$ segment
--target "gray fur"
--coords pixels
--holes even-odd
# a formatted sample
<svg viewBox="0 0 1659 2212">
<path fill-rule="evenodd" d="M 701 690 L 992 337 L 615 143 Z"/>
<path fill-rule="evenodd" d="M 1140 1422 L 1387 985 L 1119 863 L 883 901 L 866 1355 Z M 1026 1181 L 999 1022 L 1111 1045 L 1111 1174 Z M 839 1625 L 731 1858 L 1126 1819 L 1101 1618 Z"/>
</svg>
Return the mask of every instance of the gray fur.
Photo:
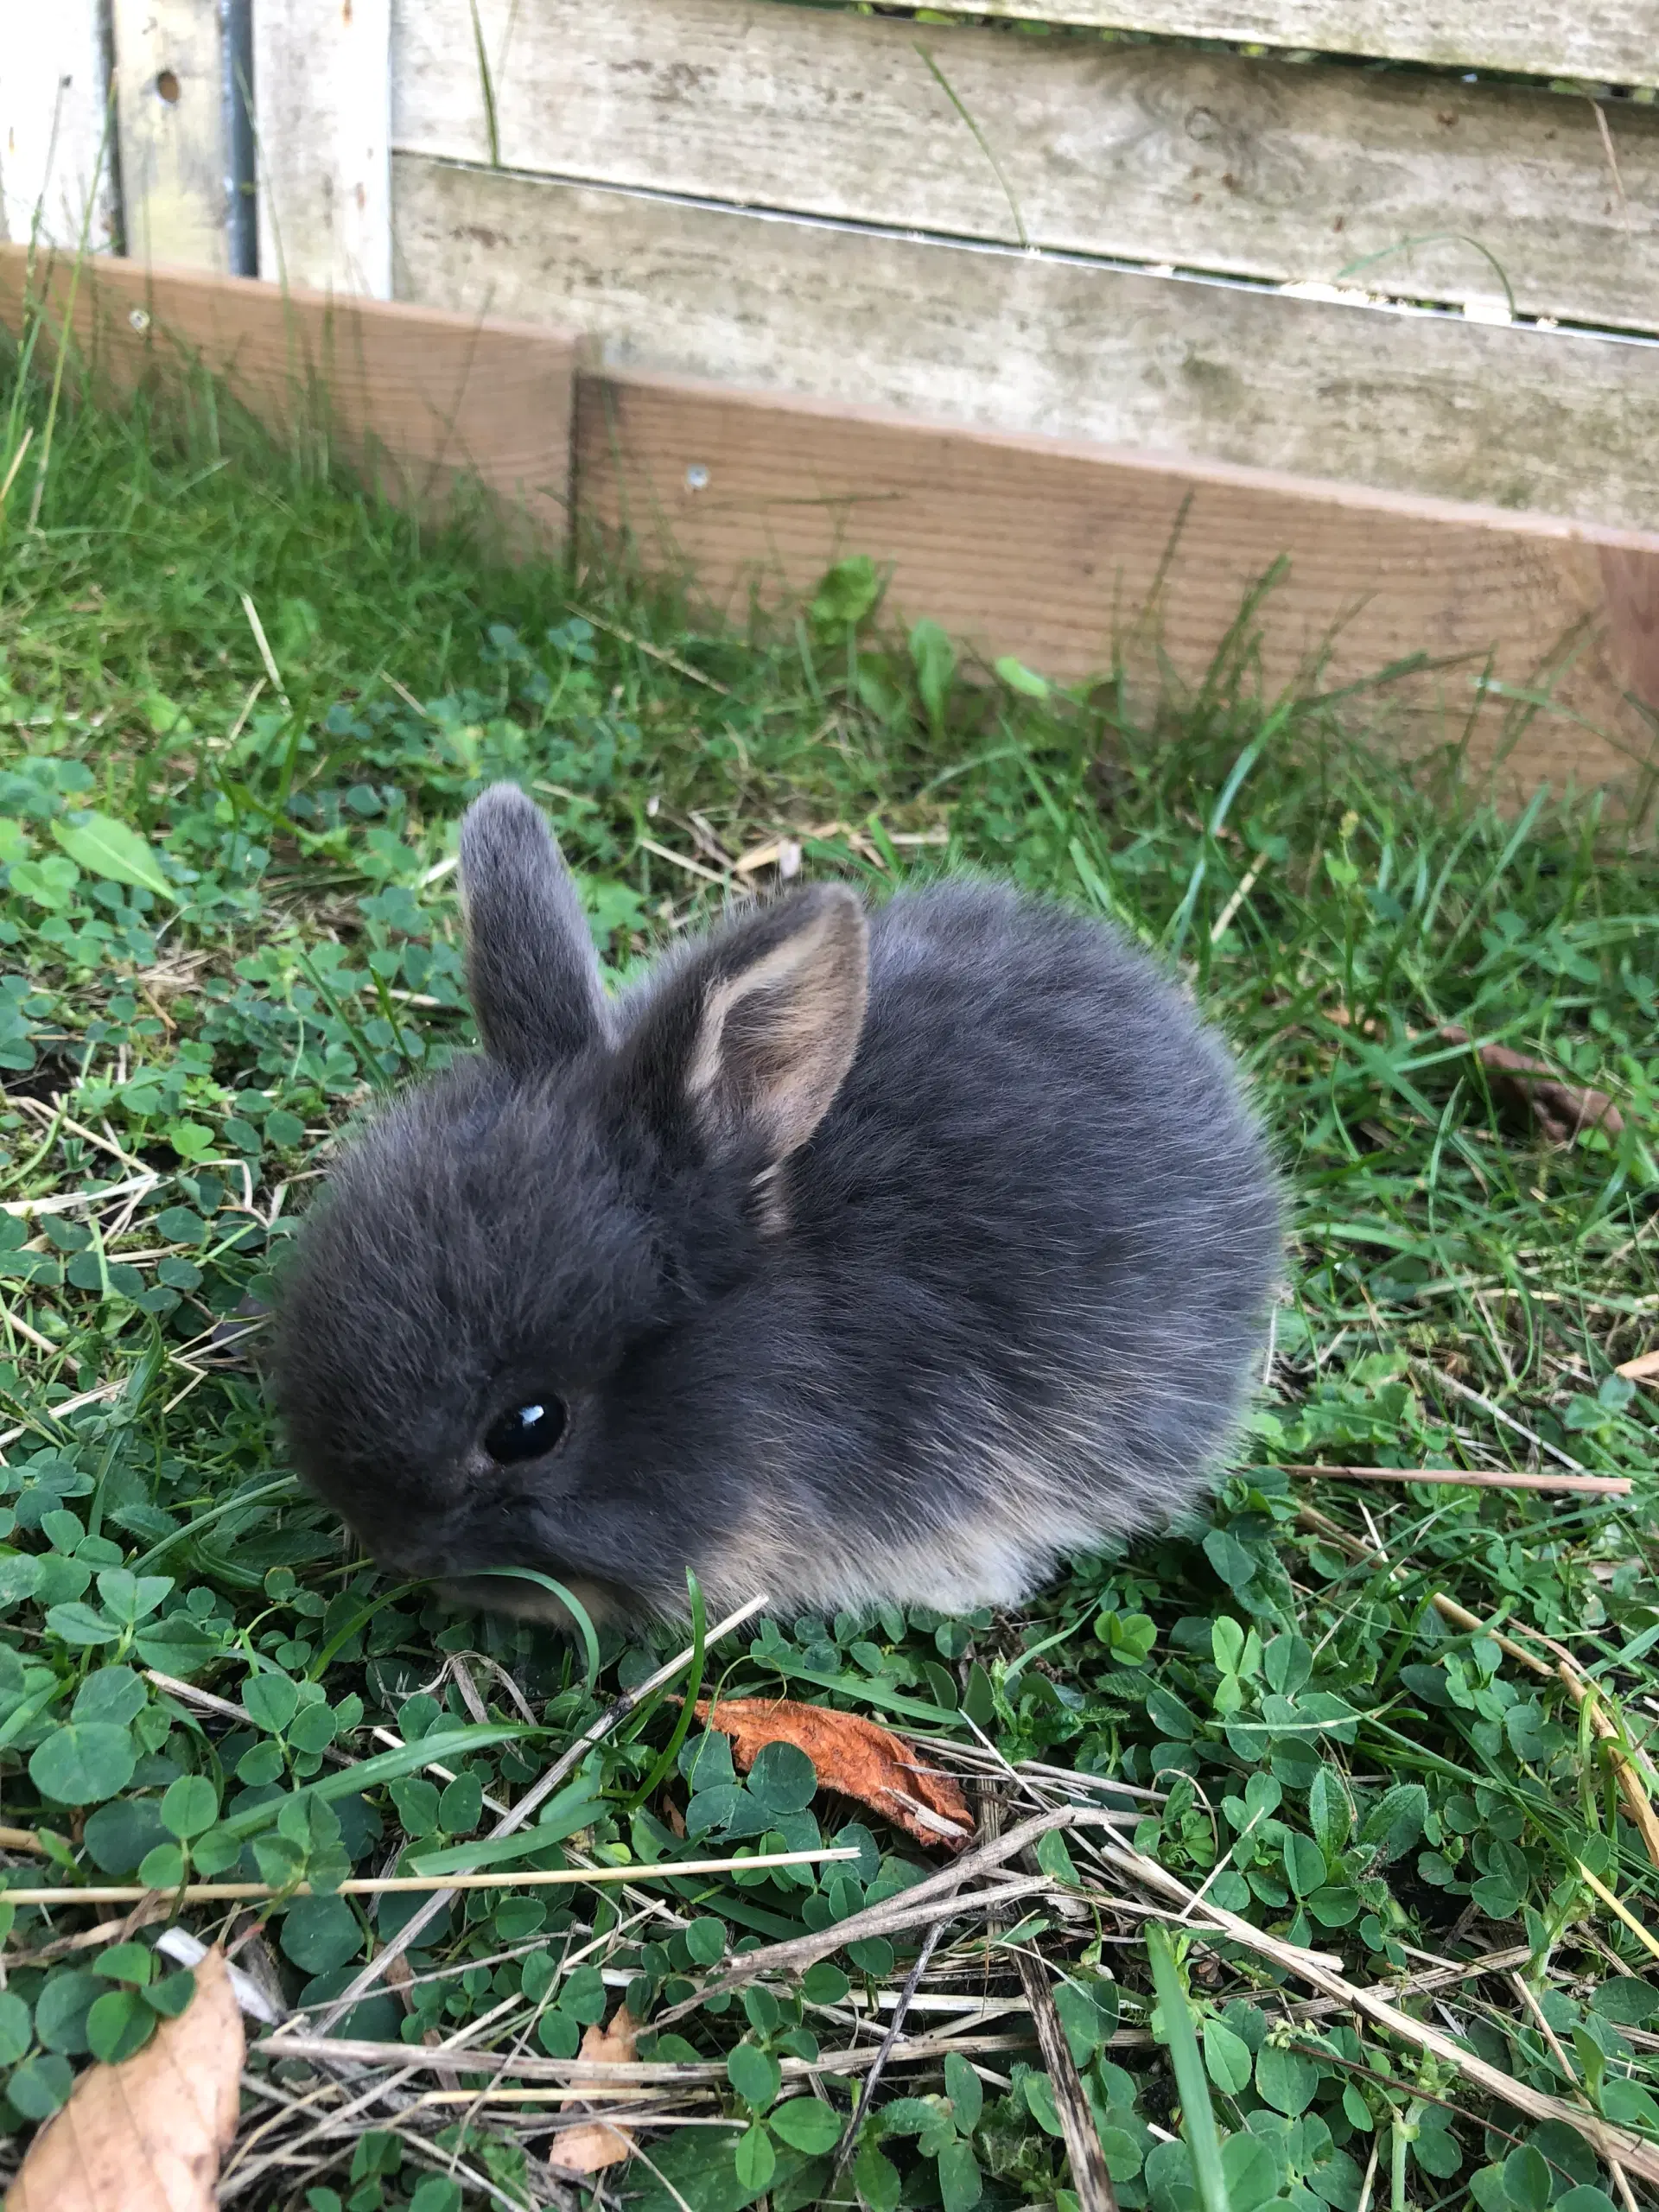
<svg viewBox="0 0 1659 2212">
<path fill-rule="evenodd" d="M 390 1569 L 461 1580 L 485 1566 L 528 1565 L 576 1587 L 602 1613 L 683 1611 L 688 1564 L 717 1605 L 766 1591 L 782 1611 L 892 1599 L 950 1607 L 1019 1599 L 1072 1550 L 1164 1521 L 1196 1498 L 1239 1417 L 1281 1262 L 1279 1211 L 1270 1162 L 1223 1048 L 1147 959 L 1112 930 L 993 885 L 958 880 L 898 896 L 868 917 L 847 890 L 823 886 L 746 914 L 671 956 L 608 1011 L 574 888 L 531 803 L 504 785 L 474 804 L 461 833 L 472 985 L 486 1051 L 401 1097 L 346 1154 L 300 1236 L 278 1315 L 276 1392 L 296 1463 Z M 511 1408 L 554 1396 L 569 1409 L 565 1435 L 544 1458 L 499 1465 L 481 1440 Z M 487 1580 L 473 1594 L 506 1609 L 546 1610 L 533 1585 Z"/>
<path fill-rule="evenodd" d="M 516 787 L 505 784 L 486 791 L 467 811 L 461 830 L 461 882 L 467 907 L 468 988 L 486 1048 L 500 1063 L 521 1074 L 531 1075 L 554 1058 L 579 1051 L 603 1039 L 609 1025 L 601 980 L 575 884 L 538 815 Z"/>
</svg>

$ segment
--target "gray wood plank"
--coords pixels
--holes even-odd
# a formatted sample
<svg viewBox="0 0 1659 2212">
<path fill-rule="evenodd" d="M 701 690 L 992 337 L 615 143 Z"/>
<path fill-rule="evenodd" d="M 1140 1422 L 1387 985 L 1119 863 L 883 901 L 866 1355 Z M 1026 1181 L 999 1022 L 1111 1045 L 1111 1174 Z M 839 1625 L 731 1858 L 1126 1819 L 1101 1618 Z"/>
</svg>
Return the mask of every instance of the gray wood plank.
<svg viewBox="0 0 1659 2212">
<path fill-rule="evenodd" d="M 899 23 L 743 0 L 480 0 L 500 162 L 526 171 L 984 239 L 1031 239 L 1052 248 L 1282 281 L 1353 282 L 1382 291 L 1502 312 L 1510 301 L 1522 313 L 1638 329 L 1659 329 L 1659 111 L 1619 102 L 1608 115 L 1612 163 L 1592 104 L 1545 91 L 1167 48 L 1020 38 L 1001 31 Z M 493 151 L 467 0 L 399 0 L 394 30 L 394 143 L 400 150 L 486 163 Z"/>
<path fill-rule="evenodd" d="M 392 168 L 398 295 L 442 307 L 546 320 L 589 334 L 611 364 L 711 378 L 729 384 L 897 408 L 937 421 L 1083 438 L 1643 528 L 1659 513 L 1659 345 L 1302 300 L 1259 289 L 1114 271 L 1073 260 L 923 240 L 547 181 L 399 155 Z"/>
<path fill-rule="evenodd" d="M 281 7 L 253 10 L 254 72 L 258 111 L 259 265 L 264 276 L 292 284 L 384 299 L 390 296 L 390 0 L 358 0 L 343 9 L 337 0 L 286 0 Z"/>
<path fill-rule="evenodd" d="M 121 194 L 126 252 L 136 258 L 226 274 L 230 268 L 229 124 L 224 99 L 223 38 L 219 12 L 185 0 L 111 0 Z"/>
</svg>

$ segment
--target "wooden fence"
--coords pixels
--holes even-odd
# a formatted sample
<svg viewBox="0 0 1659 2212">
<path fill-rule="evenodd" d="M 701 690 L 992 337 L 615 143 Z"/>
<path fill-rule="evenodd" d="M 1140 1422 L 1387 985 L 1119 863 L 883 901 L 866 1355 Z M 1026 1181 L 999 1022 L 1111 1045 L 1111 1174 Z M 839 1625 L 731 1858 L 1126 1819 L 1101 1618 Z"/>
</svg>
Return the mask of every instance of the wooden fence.
<svg viewBox="0 0 1659 2212">
<path fill-rule="evenodd" d="M 609 361 L 1012 430 L 1088 438 L 1646 528 L 1659 517 L 1659 111 L 1607 87 L 1659 79 L 1659 0 L 1601 5 L 1578 0 L 1044 0 L 1055 35 L 731 0 L 253 0 L 250 39 L 259 273 L 295 283 L 561 323 L 590 333 Z M 253 274 L 236 255 L 232 8 L 221 0 L 111 0 L 117 99 L 93 234 L 154 261 Z M 97 7 L 86 0 L 19 13 L 4 60 L 0 170 L 14 238 L 42 190 L 53 233 L 67 243 L 104 136 Z M 1124 41 L 1076 29 L 1125 18 L 1146 31 L 1271 44 L 1273 54 Z M 1287 59 L 1305 48 L 1452 66 L 1438 72 Z M 54 149 L 48 87 L 64 82 Z M 974 0 L 977 18 L 1017 11 Z"/>
<path fill-rule="evenodd" d="M 1659 701 L 1659 589 L 1637 537 L 1597 539 L 1622 550 L 1616 621 L 1603 564 L 1566 597 L 1465 590 L 1452 614 L 1452 569 L 1351 519 L 1352 556 L 1330 566 L 1329 529 L 1293 527 L 1295 499 L 1328 517 L 1382 512 L 1361 494 L 1478 504 L 1639 534 L 1659 522 L 1659 0 L 1039 0 L 1045 34 L 999 0 L 934 0 L 926 22 L 775 0 L 56 0 L 0 55 L 0 204 L 15 239 L 37 219 L 57 242 L 578 332 L 609 376 L 607 443 L 597 428 L 590 480 L 642 516 L 639 455 L 615 442 L 652 434 L 651 523 L 724 586 L 747 557 L 792 576 L 810 557 L 859 542 L 898 558 L 897 465 L 870 412 L 1007 442 L 1009 481 L 1093 484 L 1085 561 L 1092 593 L 1089 652 L 1158 570 L 1098 505 L 1102 478 L 1045 473 L 1020 443 L 1045 437 L 1150 457 L 1171 480 L 1242 484 L 1256 471 L 1353 488 L 1266 485 L 1255 570 L 1298 547 L 1306 596 L 1286 651 L 1378 594 L 1408 652 L 1453 635 L 1472 649 L 1489 618 L 1503 632 L 1506 664 L 1592 666 L 1596 728 L 1624 752 L 1645 750 Z M 681 380 L 699 378 L 777 402 L 772 415 L 748 404 L 749 448 L 775 453 L 771 482 L 723 499 L 698 442 L 713 434 Z M 1215 630 L 1212 609 L 1191 625 L 1192 650 Z"/>
</svg>

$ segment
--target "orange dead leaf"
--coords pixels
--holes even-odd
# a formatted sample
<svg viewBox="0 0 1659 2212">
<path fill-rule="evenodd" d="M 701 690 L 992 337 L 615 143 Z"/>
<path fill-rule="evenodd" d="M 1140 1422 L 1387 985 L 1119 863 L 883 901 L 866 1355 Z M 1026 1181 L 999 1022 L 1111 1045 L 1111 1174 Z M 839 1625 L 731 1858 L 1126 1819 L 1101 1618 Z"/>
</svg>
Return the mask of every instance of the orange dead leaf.
<svg viewBox="0 0 1659 2212">
<path fill-rule="evenodd" d="M 625 2161 L 632 2155 L 634 2142 L 630 2130 L 619 2125 L 596 2120 L 556 2133 L 548 2152 L 549 2162 L 561 2172 L 576 2175 L 590 2174 Z M 625 2004 L 620 2006 L 607 2028 L 591 2024 L 582 2037 L 579 2056 L 584 2060 L 629 2064 L 634 2060 L 641 2024 L 633 2019 Z M 603 2093 L 596 2091 L 593 2101 L 597 2102 Z"/>
<path fill-rule="evenodd" d="M 213 2212 L 220 2161 L 237 2132 L 245 2040 L 243 2024 L 222 1953 L 214 1948 L 195 1967 L 195 1993 L 181 2015 L 162 2021 L 142 2051 L 118 2064 L 95 2064 L 79 2076 L 64 2108 L 37 2134 L 5 2199 L 5 2212 Z"/>
<path fill-rule="evenodd" d="M 784 1700 L 747 1699 L 700 1703 L 695 1710 L 709 1725 L 733 1737 L 735 1764 L 746 1773 L 766 1745 L 780 1741 L 794 1745 L 809 1757 L 823 1788 L 854 1799 L 889 1820 L 923 1843 L 957 1852 L 976 1834 L 976 1820 L 957 1785 L 949 1778 L 923 1769 L 915 1752 L 892 1732 L 861 1716 Z"/>
</svg>

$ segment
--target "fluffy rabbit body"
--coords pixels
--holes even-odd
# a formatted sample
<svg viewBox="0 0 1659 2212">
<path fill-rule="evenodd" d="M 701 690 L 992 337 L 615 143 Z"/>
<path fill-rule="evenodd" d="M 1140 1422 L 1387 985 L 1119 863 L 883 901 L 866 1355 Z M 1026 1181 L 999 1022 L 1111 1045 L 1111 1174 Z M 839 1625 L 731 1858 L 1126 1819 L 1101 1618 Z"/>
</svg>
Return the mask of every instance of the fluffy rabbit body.
<svg viewBox="0 0 1659 2212">
<path fill-rule="evenodd" d="M 1068 1552 L 1166 1518 L 1193 1499 L 1241 1410 L 1281 1258 L 1272 1170 L 1222 1047 L 1145 957 L 1108 928 L 976 880 L 902 893 L 871 915 L 848 888 L 819 886 L 744 914 L 663 959 L 635 989 L 609 1003 L 573 884 L 532 803 L 503 785 L 474 803 L 461 829 L 470 988 L 486 1049 L 394 1103 L 345 1154 L 299 1238 L 278 1318 L 276 1391 L 296 1464 L 391 1571 L 442 1576 L 462 1599 L 557 1618 L 562 1610 L 535 1582 L 468 1575 L 512 1564 L 560 1580 L 601 1617 L 684 1612 L 688 1564 L 715 1606 L 766 1592 L 784 1613 L 896 1599 L 953 1611 L 1020 1599 Z"/>
</svg>

